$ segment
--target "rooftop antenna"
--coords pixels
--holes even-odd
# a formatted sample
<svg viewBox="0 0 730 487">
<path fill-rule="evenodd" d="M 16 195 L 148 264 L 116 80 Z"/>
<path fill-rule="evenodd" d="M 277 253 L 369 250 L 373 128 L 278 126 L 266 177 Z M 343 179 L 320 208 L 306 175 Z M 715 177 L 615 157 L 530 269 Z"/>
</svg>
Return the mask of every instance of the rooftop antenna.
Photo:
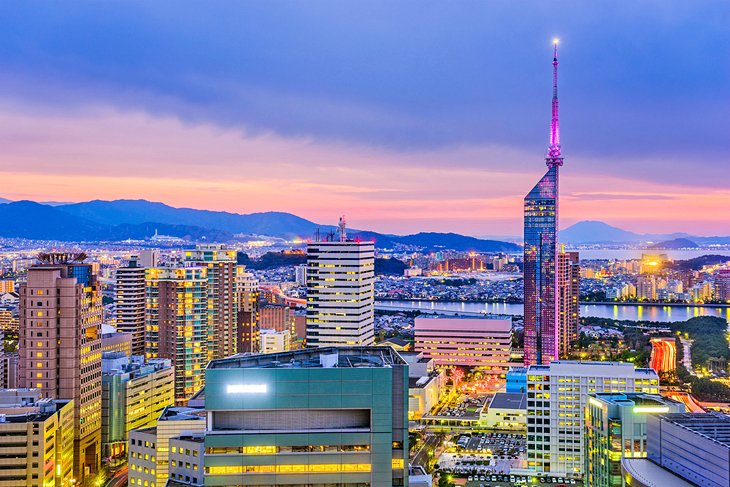
<svg viewBox="0 0 730 487">
<path fill-rule="evenodd" d="M 339 241 L 342 242 L 346 242 L 347 240 L 346 223 L 345 217 L 344 215 L 340 217 L 338 225 L 339 237 Z"/>
<path fill-rule="evenodd" d="M 561 154 L 560 139 L 559 114 L 559 104 L 557 87 L 558 77 L 558 44 L 559 40 L 556 37 L 553 41 L 554 47 L 553 72 L 553 85 L 552 108 L 552 112 L 550 130 L 550 143 L 546 159 L 546 164 L 550 167 L 563 165 L 563 159 Z"/>
</svg>

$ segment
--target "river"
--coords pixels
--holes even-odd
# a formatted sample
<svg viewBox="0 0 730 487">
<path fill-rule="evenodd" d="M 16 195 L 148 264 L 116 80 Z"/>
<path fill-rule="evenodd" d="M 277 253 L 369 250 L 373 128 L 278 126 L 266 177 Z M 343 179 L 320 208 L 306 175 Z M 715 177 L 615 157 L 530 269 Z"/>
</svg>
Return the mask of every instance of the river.
<svg viewBox="0 0 730 487">
<path fill-rule="evenodd" d="M 730 307 L 718 307 L 679 305 L 669 306 L 665 305 L 587 304 L 580 304 L 580 316 L 606 318 L 621 320 L 673 322 L 674 321 L 683 321 L 696 316 L 716 316 L 725 318 L 730 323 Z M 376 301 L 376 309 L 431 310 L 435 312 L 457 312 L 514 315 L 523 315 L 523 305 L 510 303 L 474 303 L 452 302 L 416 301 Z"/>
</svg>

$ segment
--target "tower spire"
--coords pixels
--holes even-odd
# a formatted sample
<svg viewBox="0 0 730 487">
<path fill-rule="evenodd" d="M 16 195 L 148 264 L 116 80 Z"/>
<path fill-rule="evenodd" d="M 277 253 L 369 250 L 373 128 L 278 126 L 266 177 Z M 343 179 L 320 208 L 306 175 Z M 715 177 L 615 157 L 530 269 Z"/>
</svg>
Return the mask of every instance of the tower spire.
<svg viewBox="0 0 730 487">
<path fill-rule="evenodd" d="M 553 85 L 552 108 L 552 113 L 550 129 L 550 144 L 546 158 L 547 166 L 562 165 L 563 161 L 561 153 L 560 142 L 559 111 L 559 104 L 557 88 L 558 76 L 558 63 L 557 53 L 558 45 L 558 39 L 553 39 L 554 49 L 553 70 Z"/>
</svg>

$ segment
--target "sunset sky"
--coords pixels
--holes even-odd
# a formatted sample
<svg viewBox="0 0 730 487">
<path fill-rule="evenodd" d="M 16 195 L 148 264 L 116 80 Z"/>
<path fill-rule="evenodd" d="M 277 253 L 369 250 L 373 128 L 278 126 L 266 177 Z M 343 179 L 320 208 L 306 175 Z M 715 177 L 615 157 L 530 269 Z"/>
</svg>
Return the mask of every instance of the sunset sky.
<svg viewBox="0 0 730 487">
<path fill-rule="evenodd" d="M 45 201 L 140 198 L 188 207 L 239 212 L 286 211 L 322 223 L 334 223 L 343 212 L 354 227 L 387 232 L 453 231 L 474 235 L 520 235 L 522 220 L 522 199 L 544 172 L 550 115 L 552 38 L 560 37 L 560 98 L 563 155 L 561 222 L 563 227 L 583 219 L 600 220 L 637 232 L 686 232 L 709 235 L 730 235 L 730 2 L 718 1 L 584 2 L 391 1 L 267 1 L 255 2 L 76 2 L 0 2 L 0 198 Z"/>
</svg>

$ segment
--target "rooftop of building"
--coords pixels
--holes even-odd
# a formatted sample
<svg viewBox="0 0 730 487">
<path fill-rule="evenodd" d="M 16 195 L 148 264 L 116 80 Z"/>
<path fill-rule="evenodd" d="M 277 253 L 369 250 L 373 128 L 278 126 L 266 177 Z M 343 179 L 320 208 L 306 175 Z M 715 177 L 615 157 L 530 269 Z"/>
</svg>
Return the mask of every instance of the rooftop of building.
<svg viewBox="0 0 730 487">
<path fill-rule="evenodd" d="M 67 404 L 72 401 L 68 400 L 42 399 L 30 405 L 19 404 L 15 406 L 6 406 L 0 407 L 0 425 L 7 423 L 16 424 L 21 423 L 40 422 L 44 421 L 55 414 Z"/>
<path fill-rule="evenodd" d="M 688 482 L 676 475 L 660 466 L 645 458 L 629 458 L 625 457 L 620 460 L 622 468 L 631 478 L 635 479 L 640 483 L 647 486 L 657 487 L 661 486 L 682 487 L 692 487 L 694 484 Z"/>
<path fill-rule="evenodd" d="M 163 410 L 158 421 L 175 421 L 198 420 L 206 420 L 206 413 L 204 408 L 200 407 L 178 406 L 169 406 Z"/>
<path fill-rule="evenodd" d="M 507 320 L 512 321 L 512 315 L 496 314 L 485 314 L 481 316 L 455 315 L 430 314 L 428 315 L 416 317 L 415 321 L 432 320 L 440 320 L 444 321 L 451 320 L 463 320 L 486 321 Z"/>
<path fill-rule="evenodd" d="M 207 369 L 246 368 L 328 368 L 332 367 L 347 368 L 365 368 L 390 367 L 394 365 L 407 365 L 406 361 L 391 347 L 377 346 L 352 347 L 333 347 L 313 348 L 268 354 L 238 355 L 223 359 L 213 360 L 208 364 Z"/>
<path fill-rule="evenodd" d="M 205 435 L 203 434 L 184 434 L 173 438 L 176 439 L 192 442 L 199 443 L 204 443 L 205 439 Z"/>
<path fill-rule="evenodd" d="M 526 375 L 527 373 L 527 367 L 510 367 L 507 373 L 508 376 L 522 375 Z"/>
<path fill-rule="evenodd" d="M 503 393 L 501 392 L 494 395 L 488 407 L 498 409 L 526 409 L 526 401 L 527 395 L 524 393 Z"/>
<path fill-rule="evenodd" d="M 409 377 L 409 388 L 415 389 L 416 388 L 422 388 L 430 384 L 433 380 L 437 380 L 439 376 L 439 372 L 434 371 L 428 375 L 420 377 Z"/>
<path fill-rule="evenodd" d="M 636 374 L 651 376 L 657 377 L 656 373 L 653 369 L 647 368 L 635 368 L 634 364 L 627 362 L 588 361 L 574 360 L 559 360 L 551 362 L 549 365 L 538 365 L 534 364 L 527 367 L 528 373 L 534 373 L 549 372 L 555 369 L 574 368 L 579 365 L 582 368 L 588 367 L 603 368 L 611 367 L 617 369 L 621 369 L 628 370 L 629 368 Z"/>
<path fill-rule="evenodd" d="M 730 416 L 720 413 L 713 412 L 709 413 L 683 413 L 661 414 L 660 419 L 676 425 L 730 449 Z"/>
<path fill-rule="evenodd" d="M 670 398 L 655 394 L 637 393 L 619 393 L 605 392 L 592 394 L 597 399 L 611 404 L 635 406 L 654 406 L 677 405 L 682 404 L 680 402 Z"/>
</svg>

